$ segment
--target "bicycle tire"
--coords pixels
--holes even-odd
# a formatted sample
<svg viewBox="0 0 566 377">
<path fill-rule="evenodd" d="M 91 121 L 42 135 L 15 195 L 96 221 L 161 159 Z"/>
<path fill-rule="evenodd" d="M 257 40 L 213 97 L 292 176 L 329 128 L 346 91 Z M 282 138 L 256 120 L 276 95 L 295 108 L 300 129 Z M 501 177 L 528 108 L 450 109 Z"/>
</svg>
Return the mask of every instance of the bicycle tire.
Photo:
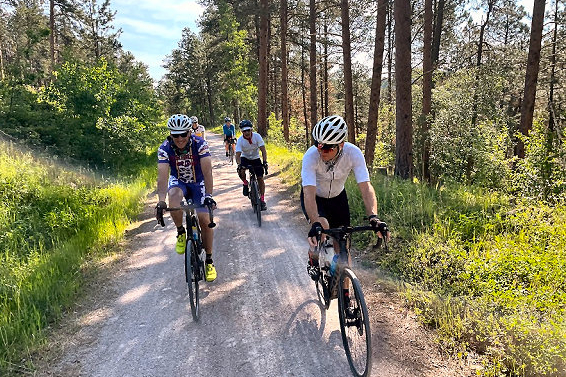
<svg viewBox="0 0 566 377">
<path fill-rule="evenodd" d="M 344 296 L 340 290 L 338 296 L 338 305 L 340 325 L 343 343 L 345 351 L 352 373 L 358 377 L 365 377 L 370 375 L 372 363 L 371 356 L 372 352 L 371 347 L 371 333 L 368 312 L 360 283 L 353 271 L 346 266 L 340 274 L 340 283 L 339 287 L 343 287 L 345 279 L 349 279 L 349 287 L 350 307 L 346 309 Z"/>
<path fill-rule="evenodd" d="M 256 216 L 259 228 L 262 224 L 261 211 L 261 200 L 257 180 L 254 181 L 255 191 L 255 204 L 256 202 L 255 208 Z"/>
<path fill-rule="evenodd" d="M 327 310 L 329 309 L 331 301 L 330 297 L 329 288 L 328 278 L 322 272 L 318 280 L 315 281 L 317 293 L 318 298 L 323 307 Z"/>
<path fill-rule="evenodd" d="M 195 243 L 191 240 L 192 241 L 187 242 L 187 249 L 185 253 L 185 265 L 186 281 L 188 286 L 189 294 L 189 298 L 191 309 L 192 316 L 194 321 L 198 321 L 200 313 L 199 302 L 199 291 L 198 287 L 199 285 L 198 278 L 195 267 L 196 253 Z"/>
<path fill-rule="evenodd" d="M 233 165 L 234 161 L 234 152 L 232 148 L 232 144 L 229 144 L 229 160 L 231 165 Z"/>
</svg>

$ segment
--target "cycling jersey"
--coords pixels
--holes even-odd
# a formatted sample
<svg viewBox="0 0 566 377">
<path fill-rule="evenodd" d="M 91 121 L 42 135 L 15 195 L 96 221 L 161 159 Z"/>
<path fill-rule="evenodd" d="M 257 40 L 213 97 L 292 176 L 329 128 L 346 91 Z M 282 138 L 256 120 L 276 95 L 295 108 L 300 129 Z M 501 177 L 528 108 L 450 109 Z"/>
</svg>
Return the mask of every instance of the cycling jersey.
<svg viewBox="0 0 566 377">
<path fill-rule="evenodd" d="M 200 163 L 201 158 L 210 156 L 209 146 L 205 140 L 197 136 L 191 135 L 190 140 L 186 147 L 180 151 L 174 146 L 172 138 L 170 136 L 162 143 L 158 149 L 158 163 L 168 163 L 170 167 L 170 175 L 181 182 L 185 183 L 204 182 L 204 177 Z"/>
<path fill-rule="evenodd" d="M 353 171 L 355 178 L 358 183 L 370 181 L 369 174 L 364 157 L 360 149 L 356 146 L 346 141 L 338 157 L 333 162 L 324 162 L 315 146 L 311 146 L 307 151 L 303 157 L 301 174 L 302 180 L 302 186 L 316 186 L 316 195 L 325 198 L 332 198 L 338 196 L 344 189 L 345 183 L 350 172 Z"/>
<path fill-rule="evenodd" d="M 241 151 L 241 156 L 249 160 L 260 159 L 259 148 L 265 145 L 262 136 L 255 132 L 252 132 L 252 136 L 251 139 L 245 139 L 243 135 L 238 138 L 236 145 L 236 153 Z"/>
<path fill-rule="evenodd" d="M 203 138 L 204 138 L 205 129 L 204 126 L 199 124 L 195 130 L 192 126 L 190 127 L 189 128 L 189 132 L 193 135 Z"/>
<path fill-rule="evenodd" d="M 235 136 L 235 128 L 233 124 L 229 125 L 229 126 L 226 124 L 223 125 L 223 132 L 226 137 L 233 137 Z"/>
</svg>

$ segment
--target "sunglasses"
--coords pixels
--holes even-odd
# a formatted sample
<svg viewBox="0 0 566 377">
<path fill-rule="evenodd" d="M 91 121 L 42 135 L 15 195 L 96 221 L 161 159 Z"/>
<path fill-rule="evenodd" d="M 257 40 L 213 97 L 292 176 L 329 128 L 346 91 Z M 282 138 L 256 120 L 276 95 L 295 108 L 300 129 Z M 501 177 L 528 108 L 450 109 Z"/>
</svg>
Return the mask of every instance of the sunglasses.
<svg viewBox="0 0 566 377">
<path fill-rule="evenodd" d="M 183 132 L 185 133 L 177 134 L 172 134 L 170 135 L 174 138 L 184 137 L 183 138 L 188 136 L 188 132 Z"/>
<path fill-rule="evenodd" d="M 318 149 L 324 152 L 329 152 L 333 150 L 339 146 L 336 144 L 326 144 L 318 143 L 318 142 L 315 144 Z"/>
</svg>

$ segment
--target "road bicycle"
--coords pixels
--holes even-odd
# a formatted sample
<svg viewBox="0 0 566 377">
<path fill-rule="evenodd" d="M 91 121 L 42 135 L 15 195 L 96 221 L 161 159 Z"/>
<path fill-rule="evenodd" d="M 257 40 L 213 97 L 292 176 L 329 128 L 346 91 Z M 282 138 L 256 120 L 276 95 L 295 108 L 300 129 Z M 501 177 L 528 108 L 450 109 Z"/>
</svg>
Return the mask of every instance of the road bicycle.
<svg viewBox="0 0 566 377">
<path fill-rule="evenodd" d="M 249 186 L 249 192 L 248 196 L 250 200 L 253 210 L 256 215 L 258 225 L 260 228 L 262 223 L 261 206 L 261 194 L 259 189 L 259 185 L 255 171 L 253 166 L 242 166 L 243 169 L 247 169 L 250 173 Z"/>
<path fill-rule="evenodd" d="M 360 281 L 349 266 L 351 235 L 356 232 L 369 231 L 379 231 L 384 239 L 378 237 L 378 246 L 382 240 L 387 248 L 386 236 L 388 231 L 386 223 L 381 222 L 377 228 L 370 226 L 360 226 L 356 227 L 346 226 L 329 229 L 321 229 L 317 236 L 318 243 L 315 252 L 319 252 L 319 265 L 320 272 L 315 282 L 318 296 L 325 309 L 329 308 L 332 300 L 338 297 L 338 311 L 343 344 L 349 365 L 352 372 L 355 376 L 362 377 L 369 376 L 372 364 L 371 335 L 369 317 Z M 324 245 L 322 239 L 323 233 L 333 238 L 339 243 L 340 253 L 335 255 L 333 247 L 329 247 L 330 253 Z M 348 295 L 343 293 L 347 289 Z"/>
<path fill-rule="evenodd" d="M 185 205 L 182 201 L 179 207 L 172 207 L 164 209 L 167 211 L 174 211 L 181 210 L 185 212 L 187 228 L 187 236 L 184 257 L 184 266 L 186 282 L 188 286 L 192 317 L 195 321 L 199 321 L 200 316 L 199 293 L 199 282 L 204 280 L 205 275 L 204 270 L 204 261 L 205 253 L 202 238 L 201 229 L 195 209 L 203 206 L 193 204 L 189 199 Z M 213 220 L 213 212 L 211 206 L 207 206 L 210 219 L 209 228 L 214 228 L 216 225 Z"/>
<path fill-rule="evenodd" d="M 234 145 L 235 143 L 234 138 L 231 138 L 227 141 L 228 145 L 228 161 L 229 161 L 232 166 L 234 162 Z"/>
</svg>

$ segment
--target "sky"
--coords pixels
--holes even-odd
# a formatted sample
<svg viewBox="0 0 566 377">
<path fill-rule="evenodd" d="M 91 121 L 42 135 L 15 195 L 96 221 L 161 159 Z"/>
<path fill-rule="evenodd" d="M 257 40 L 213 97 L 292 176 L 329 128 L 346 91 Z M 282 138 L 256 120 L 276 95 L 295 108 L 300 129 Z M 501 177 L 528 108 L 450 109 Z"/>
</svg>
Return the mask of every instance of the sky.
<svg viewBox="0 0 566 377">
<path fill-rule="evenodd" d="M 136 59 L 146 64 L 149 68 L 149 73 L 155 81 L 159 81 L 166 71 L 162 66 L 164 58 L 177 48 L 182 35 L 182 31 L 186 26 L 196 33 L 198 33 L 197 20 L 205 9 L 194 0 L 187 1 L 171 0 L 114 0 L 110 2 L 111 9 L 116 11 L 114 24 L 116 29 L 121 28 L 122 32 L 119 39 L 125 50 L 132 52 Z"/>
<path fill-rule="evenodd" d="M 194 32 L 198 33 L 197 21 L 205 9 L 194 0 L 182 1 L 170 0 L 112 0 L 111 8 L 117 11 L 115 19 L 115 26 L 122 29 L 122 33 L 119 39 L 124 49 L 133 53 L 137 60 L 146 64 L 149 68 L 149 73 L 157 83 L 167 71 L 162 67 L 164 58 L 178 47 L 178 43 L 181 39 L 183 28 L 188 27 Z M 517 0 L 520 4 L 524 5 L 528 15 L 532 13 L 533 0 Z"/>
</svg>

